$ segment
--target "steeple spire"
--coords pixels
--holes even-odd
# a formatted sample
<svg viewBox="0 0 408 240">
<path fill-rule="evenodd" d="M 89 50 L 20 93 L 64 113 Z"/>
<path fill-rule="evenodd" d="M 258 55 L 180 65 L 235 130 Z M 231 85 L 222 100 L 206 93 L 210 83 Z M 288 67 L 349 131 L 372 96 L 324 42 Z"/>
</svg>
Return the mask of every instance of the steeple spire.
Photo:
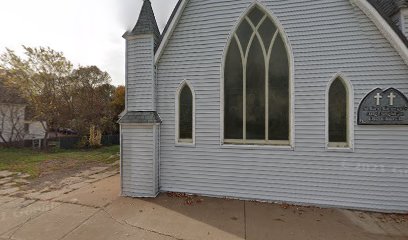
<svg viewBox="0 0 408 240">
<path fill-rule="evenodd" d="M 126 36 L 138 35 L 145 34 L 153 34 L 157 41 L 160 37 L 160 33 L 154 13 L 151 4 L 150 0 L 144 0 L 143 6 L 142 6 L 138 20 L 135 26 L 132 31 L 127 33 Z"/>
</svg>

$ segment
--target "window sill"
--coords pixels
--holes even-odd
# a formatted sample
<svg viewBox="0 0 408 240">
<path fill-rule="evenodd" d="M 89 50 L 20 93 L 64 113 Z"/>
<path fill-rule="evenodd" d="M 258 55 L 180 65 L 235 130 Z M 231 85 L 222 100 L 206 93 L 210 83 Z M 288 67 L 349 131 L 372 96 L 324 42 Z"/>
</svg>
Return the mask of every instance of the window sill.
<svg viewBox="0 0 408 240">
<path fill-rule="evenodd" d="M 294 151 L 294 147 L 293 146 L 275 145 L 256 145 L 240 144 L 222 143 L 221 146 L 222 149 L 238 149 L 257 150 L 277 150 Z"/>
<path fill-rule="evenodd" d="M 326 149 L 326 151 L 331 152 L 354 152 L 354 149 L 350 147 L 333 147 L 327 146 Z"/>
<path fill-rule="evenodd" d="M 194 148 L 196 147 L 195 143 L 190 143 L 176 142 L 175 146 L 178 147 L 185 147 Z"/>
</svg>

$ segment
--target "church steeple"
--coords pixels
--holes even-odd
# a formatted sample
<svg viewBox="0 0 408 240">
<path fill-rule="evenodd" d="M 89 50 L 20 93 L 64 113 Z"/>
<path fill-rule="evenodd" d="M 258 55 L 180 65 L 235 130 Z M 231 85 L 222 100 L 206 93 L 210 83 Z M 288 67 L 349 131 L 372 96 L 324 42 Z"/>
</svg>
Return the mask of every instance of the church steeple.
<svg viewBox="0 0 408 240">
<path fill-rule="evenodd" d="M 143 5 L 140 12 L 138 20 L 135 26 L 131 32 L 126 33 L 124 37 L 139 35 L 146 34 L 153 34 L 154 38 L 156 44 L 160 38 L 160 33 L 154 13 L 153 9 L 152 8 L 150 0 L 144 0 Z"/>
<path fill-rule="evenodd" d="M 142 8 L 140 12 L 139 18 L 135 26 L 132 31 L 128 32 L 123 36 L 126 40 L 126 82 L 127 96 L 126 107 L 128 112 L 137 111 L 155 111 L 155 74 L 154 61 L 155 51 L 160 40 L 160 34 L 150 1 L 148 0 L 144 0 Z"/>
<path fill-rule="evenodd" d="M 150 1 L 144 0 L 137 24 L 131 32 L 127 32 L 124 36 L 126 40 L 126 113 L 120 120 L 121 137 L 123 149 L 134 149 L 135 144 L 142 143 L 143 146 L 154 146 L 151 148 L 140 148 L 142 157 L 138 153 L 134 154 L 127 152 L 121 155 L 121 162 L 130 168 L 122 172 L 122 195 L 138 197 L 156 197 L 159 191 L 159 183 L 158 179 L 159 173 L 159 137 L 161 120 L 156 111 L 156 74 L 154 62 L 155 54 L 155 50 L 160 39 L 160 34 Z M 140 166 L 146 166 L 147 165 L 153 166 L 150 168 L 142 169 L 142 174 L 134 174 L 134 172 L 140 172 Z"/>
</svg>

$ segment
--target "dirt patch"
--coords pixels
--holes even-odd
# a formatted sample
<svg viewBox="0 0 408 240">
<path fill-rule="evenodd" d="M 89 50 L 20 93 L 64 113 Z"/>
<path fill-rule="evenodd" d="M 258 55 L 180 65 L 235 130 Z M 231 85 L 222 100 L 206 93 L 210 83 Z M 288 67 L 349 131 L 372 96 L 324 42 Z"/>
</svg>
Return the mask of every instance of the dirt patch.
<svg viewBox="0 0 408 240">
<path fill-rule="evenodd" d="M 69 159 L 60 159 L 58 160 L 50 160 L 42 162 L 39 167 L 40 173 L 38 178 L 32 179 L 28 185 L 24 186 L 24 190 L 34 189 L 39 190 L 48 187 L 53 186 L 53 189 L 58 188 L 58 183 L 67 178 L 75 175 L 95 167 L 107 167 L 110 169 L 114 169 L 118 167 L 115 163 L 114 165 L 110 164 L 103 163 L 96 161 L 84 161 Z"/>
<path fill-rule="evenodd" d="M 168 192 L 167 195 L 170 198 L 177 198 L 182 199 L 185 205 L 189 205 L 191 206 L 195 204 L 199 204 L 203 202 L 204 200 L 203 198 L 197 195 L 192 195 L 184 193 Z"/>
</svg>

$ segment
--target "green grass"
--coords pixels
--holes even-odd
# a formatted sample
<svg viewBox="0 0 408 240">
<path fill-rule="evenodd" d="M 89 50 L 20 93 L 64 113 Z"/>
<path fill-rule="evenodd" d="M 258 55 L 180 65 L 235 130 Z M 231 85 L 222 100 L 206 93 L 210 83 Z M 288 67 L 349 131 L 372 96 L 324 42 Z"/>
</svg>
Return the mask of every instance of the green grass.
<svg viewBox="0 0 408 240">
<path fill-rule="evenodd" d="M 41 163 L 45 162 L 60 161 L 70 161 L 78 164 L 90 162 L 97 162 L 109 164 L 115 162 L 120 159 L 118 155 L 120 147 L 118 146 L 112 146 L 110 147 L 105 147 L 97 149 L 83 150 L 52 150 L 48 152 L 44 152 L 28 149 L 6 148 L 0 148 L 0 170 L 7 170 L 15 172 L 28 173 L 34 178 L 39 176 Z"/>
</svg>

